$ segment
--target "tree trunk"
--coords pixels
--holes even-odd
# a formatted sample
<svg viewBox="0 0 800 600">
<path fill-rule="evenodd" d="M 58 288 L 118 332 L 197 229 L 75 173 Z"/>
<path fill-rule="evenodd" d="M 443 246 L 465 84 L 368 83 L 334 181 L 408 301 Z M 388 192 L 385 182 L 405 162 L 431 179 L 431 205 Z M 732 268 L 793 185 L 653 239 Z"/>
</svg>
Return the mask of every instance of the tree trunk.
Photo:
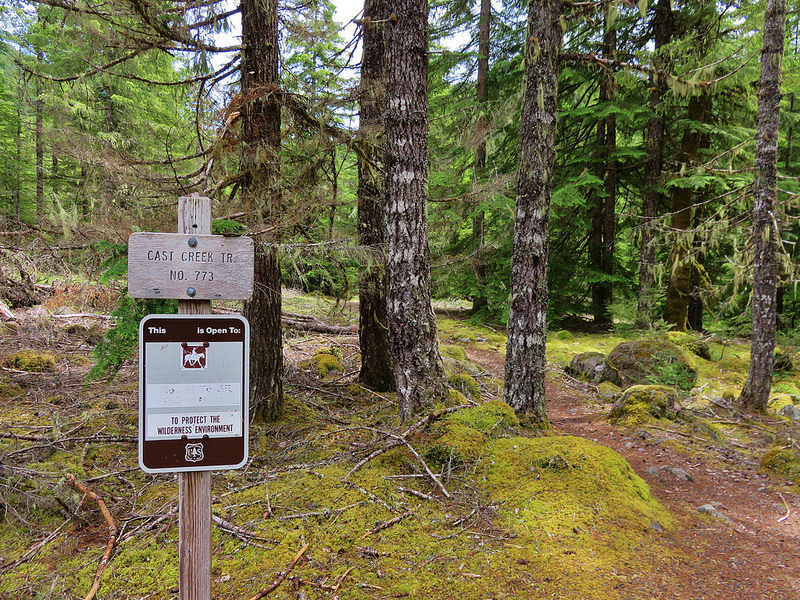
<svg viewBox="0 0 800 600">
<path fill-rule="evenodd" d="M 112 165 L 112 154 L 113 150 L 110 144 L 106 143 L 105 152 L 106 161 L 102 167 L 103 171 L 102 176 L 102 191 L 103 199 L 107 202 L 111 201 L 114 193 Z M 105 132 L 109 134 L 113 133 L 116 129 L 112 99 L 113 91 L 110 85 L 102 90 L 102 95 L 104 103 L 104 118 Z"/>
<path fill-rule="evenodd" d="M 486 140 L 488 121 L 485 112 L 485 106 L 488 94 L 488 80 L 490 39 L 491 0 L 480 0 L 478 67 L 476 90 L 476 99 L 479 105 L 480 112 L 476 126 L 479 138 L 474 163 L 474 179 L 476 183 L 483 178 L 486 165 Z M 485 289 L 486 271 L 486 258 L 484 254 L 485 236 L 485 211 L 479 210 L 473 218 L 473 237 L 475 249 L 475 255 L 473 261 L 473 270 L 476 282 L 476 291 L 473 297 L 472 312 L 478 312 L 488 308 L 488 300 Z"/>
<path fill-rule="evenodd" d="M 44 103 L 42 97 L 42 93 L 41 81 L 39 77 L 35 77 L 35 93 L 36 97 L 34 105 L 35 107 L 35 163 L 36 185 L 36 209 L 37 225 L 41 226 L 42 220 L 44 216 L 44 176 L 43 161 L 44 157 L 43 122 L 43 113 Z M 42 54 L 40 51 L 37 55 L 40 62 L 42 61 Z"/>
<path fill-rule="evenodd" d="M 693 238 L 691 231 L 693 199 L 693 189 L 675 186 L 672 192 L 672 212 L 671 225 L 673 240 L 669 260 L 669 272 L 671 273 L 667 290 L 664 317 L 665 321 L 679 331 L 685 331 L 687 327 L 689 297 L 691 293 L 692 254 Z M 687 170 L 694 167 L 703 136 L 697 130 L 697 124 L 706 122 L 711 108 L 711 95 L 705 91 L 699 95 L 691 97 L 688 108 L 688 122 L 677 158 Z"/>
<path fill-rule="evenodd" d="M 753 233 L 754 256 L 753 313 L 753 333 L 748 377 L 740 398 L 745 404 L 759 410 L 766 409 L 772 378 L 776 329 L 777 239 L 779 234 L 773 212 L 777 197 L 778 134 L 780 110 L 780 94 L 786 11 L 785 0 L 768 0 L 765 14 L 764 41 L 761 58 L 761 73 L 757 123 L 756 169 L 754 186 Z"/>
<path fill-rule="evenodd" d="M 259 226 L 274 226 L 273 233 L 278 231 L 281 201 L 280 168 L 280 109 L 278 67 L 278 25 L 277 0 L 242 0 L 242 95 L 244 102 L 242 109 L 242 173 L 241 187 L 245 210 L 252 214 Z M 253 298 L 245 304 L 244 314 L 251 326 L 250 400 L 252 419 L 271 420 L 280 415 L 283 407 L 282 379 L 283 367 L 281 319 L 281 276 L 276 245 L 280 238 L 279 233 L 274 233 L 264 242 L 256 244 Z"/>
<path fill-rule="evenodd" d="M 595 325 L 605 329 L 612 325 L 610 309 L 613 293 L 613 285 L 608 279 L 613 273 L 616 185 L 616 165 L 614 155 L 616 148 L 616 119 L 614 114 L 609 114 L 598 122 L 596 144 L 598 178 L 604 181 L 603 194 L 595 194 L 592 205 L 592 230 L 590 236 L 589 251 L 590 265 L 596 273 L 601 274 L 605 280 L 592 283 L 592 310 Z M 616 49 L 616 31 L 610 17 L 611 3 L 607 0 L 604 3 L 604 32 L 602 48 L 602 57 L 614 61 Z M 599 104 L 614 102 L 616 95 L 614 71 L 607 68 L 602 71 L 599 95 Z"/>
<path fill-rule="evenodd" d="M 792 159 L 793 147 L 792 149 L 793 142 L 794 124 L 792 121 L 792 125 L 788 129 L 786 137 L 786 146 L 785 167 L 786 171 L 790 173 L 792 169 Z M 790 101 L 789 112 L 794 113 L 795 107 L 795 94 L 793 91 L 790 95 Z"/>
<path fill-rule="evenodd" d="M 699 238 L 698 229 L 705 217 L 705 210 L 701 202 L 695 209 L 693 220 L 695 230 L 693 248 L 693 257 L 690 283 L 691 291 L 688 301 L 687 318 L 687 325 L 690 330 L 701 332 L 703 331 L 703 274 L 705 270 L 705 253 L 703 250 L 703 241 Z"/>
<path fill-rule="evenodd" d="M 16 182 L 14 198 L 15 198 L 15 212 L 17 222 L 21 221 L 21 200 L 22 180 L 21 176 L 22 166 L 22 113 L 23 91 L 23 74 L 21 68 L 18 68 L 17 93 L 16 116 L 17 122 L 15 142 L 16 144 L 16 152 L 17 168 L 15 169 L 16 175 Z"/>
<path fill-rule="evenodd" d="M 388 16 L 384 0 L 366 0 L 363 13 L 364 25 L 360 93 L 359 134 L 362 149 L 358 156 L 358 226 L 359 244 L 371 253 L 360 279 L 359 302 L 359 342 L 362 359 L 359 379 L 365 386 L 382 392 L 394 390 L 395 383 L 388 337 L 385 255 L 386 234 L 384 186 L 381 178 L 384 161 L 380 145 L 383 131 L 382 114 L 385 109 L 384 65 L 385 57 L 384 35 L 385 25 L 382 21 Z"/>
<path fill-rule="evenodd" d="M 386 133 L 387 253 L 387 291 L 389 334 L 401 420 L 407 420 L 425 404 L 445 398 L 444 371 L 438 349 L 436 325 L 431 303 L 429 253 L 426 208 L 428 165 L 427 139 L 428 135 L 428 8 L 426 0 L 396 0 L 386 31 L 387 110 L 384 114 Z"/>
<path fill-rule="evenodd" d="M 558 0 L 543 0 L 529 3 L 525 63 L 525 83 L 520 124 L 516 206 L 511 274 L 511 295 L 505 375 L 504 400 L 518 412 L 535 422 L 546 423 L 545 400 L 545 358 L 546 316 L 548 300 L 547 271 L 550 204 L 557 118 L 557 101 L 559 62 L 562 39 L 561 21 L 562 3 Z"/>
<path fill-rule="evenodd" d="M 647 149 L 640 246 L 639 273 L 639 289 L 637 313 L 637 325 L 641 327 L 649 326 L 652 322 L 655 290 L 654 270 L 656 249 L 655 242 L 656 229 L 653 222 L 658 215 L 662 194 L 661 189 L 662 179 L 664 119 L 660 112 L 662 99 L 667 90 L 665 78 L 654 74 L 651 79 L 650 109 L 653 113 L 648 122 Z M 668 66 L 668 61 L 663 52 L 659 52 L 670 40 L 672 33 L 671 0 L 659 0 L 656 6 L 653 21 L 655 48 L 653 66 L 664 71 Z"/>
</svg>

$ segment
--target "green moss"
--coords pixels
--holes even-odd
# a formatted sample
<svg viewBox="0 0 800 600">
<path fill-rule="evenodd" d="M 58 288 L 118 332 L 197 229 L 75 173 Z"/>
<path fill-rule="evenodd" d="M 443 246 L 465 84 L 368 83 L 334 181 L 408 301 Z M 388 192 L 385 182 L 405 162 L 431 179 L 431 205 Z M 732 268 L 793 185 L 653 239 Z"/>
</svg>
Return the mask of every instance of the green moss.
<svg viewBox="0 0 800 600">
<path fill-rule="evenodd" d="M 473 377 L 466 373 L 455 373 L 448 378 L 448 384 L 453 388 L 474 400 L 480 400 L 481 396 L 481 392 L 480 387 Z"/>
<path fill-rule="evenodd" d="M 569 341 L 574 339 L 574 335 L 570 331 L 566 330 L 560 330 L 553 333 L 553 338 L 564 341 Z"/>
<path fill-rule="evenodd" d="M 332 356 L 336 358 L 341 362 L 344 358 L 341 348 L 334 346 L 327 346 L 325 347 L 321 347 L 317 350 L 316 354 L 318 355 L 323 354 Z"/>
<path fill-rule="evenodd" d="M 448 423 L 460 423 L 482 432 L 487 432 L 499 426 L 508 427 L 519 427 L 520 423 L 512 408 L 507 404 L 499 400 L 492 400 L 477 406 L 462 410 L 447 416 L 444 421 Z"/>
<path fill-rule="evenodd" d="M 721 444 L 726 442 L 724 431 L 718 424 L 713 423 L 707 419 L 698 419 L 692 426 L 693 431 L 700 433 L 707 436 L 713 441 Z"/>
<path fill-rule="evenodd" d="M 466 350 L 462 347 L 457 345 L 440 345 L 440 352 L 442 356 L 450 358 L 456 360 L 461 360 L 463 361 L 467 360 Z"/>
<path fill-rule="evenodd" d="M 666 386 L 650 385 L 638 385 L 628 388 L 614 405 L 608 415 L 611 422 L 630 426 L 634 426 L 656 418 L 664 418 L 675 419 L 676 410 L 679 406 L 678 396 L 674 388 Z"/>
<path fill-rule="evenodd" d="M 671 343 L 686 350 L 699 357 L 705 360 L 711 360 L 710 348 L 706 342 L 695 337 L 685 332 L 675 331 L 666 332 L 666 339 Z"/>
<path fill-rule="evenodd" d="M 298 362 L 297 365 L 299 368 L 313 371 L 321 378 L 327 378 L 332 375 L 339 374 L 344 372 L 344 368 L 339 358 L 329 352 L 323 352 L 320 350 L 310 359 Z"/>
<path fill-rule="evenodd" d="M 622 392 L 622 389 L 618 386 L 610 382 L 602 382 L 597 385 L 598 394 L 603 401 L 612 402 L 618 398 Z"/>
<path fill-rule="evenodd" d="M 761 462 L 761 466 L 762 470 L 774 473 L 791 480 L 796 483 L 800 483 L 800 460 L 793 450 L 777 446 L 764 453 Z"/>
<path fill-rule="evenodd" d="M 39 352 L 31 350 L 21 350 L 10 355 L 5 358 L 5 365 L 12 368 L 32 372 L 54 372 L 56 369 L 56 361 L 53 354 L 46 352 Z"/>
<path fill-rule="evenodd" d="M 780 394 L 770 398 L 767 407 L 769 411 L 779 414 L 781 410 L 787 406 L 791 406 L 795 404 L 795 397 L 788 394 Z"/>
<path fill-rule="evenodd" d="M 503 503 L 503 512 L 511 528 L 520 534 L 536 532 L 557 539 L 561 536 L 573 536 L 578 529 L 593 535 L 614 529 L 617 535 L 635 535 L 655 519 L 663 526 L 671 524 L 671 517 L 650 494 L 647 484 L 639 478 L 622 456 L 608 448 L 585 439 L 569 436 L 498 439 L 491 443 L 487 455 L 485 476 L 488 490 L 492 499 Z"/>
<path fill-rule="evenodd" d="M 14 383 L 7 378 L 3 377 L 4 378 L 0 378 L 0 398 L 12 398 L 22 396 L 25 394 L 24 390 L 18 385 Z"/>
</svg>

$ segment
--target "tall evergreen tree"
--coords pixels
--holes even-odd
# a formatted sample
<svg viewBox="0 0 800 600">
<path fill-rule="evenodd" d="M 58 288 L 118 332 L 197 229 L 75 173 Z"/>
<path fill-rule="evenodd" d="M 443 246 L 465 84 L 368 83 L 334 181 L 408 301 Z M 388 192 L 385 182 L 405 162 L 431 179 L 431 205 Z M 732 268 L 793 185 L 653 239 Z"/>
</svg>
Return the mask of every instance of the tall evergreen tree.
<svg viewBox="0 0 800 600">
<path fill-rule="evenodd" d="M 242 165 L 241 188 L 245 206 L 259 225 L 278 233 L 281 202 L 280 168 L 281 124 L 279 87 L 278 0 L 242 0 Z M 244 313 L 251 325 L 250 399 L 253 417 L 259 419 L 274 419 L 281 413 L 283 405 L 282 382 L 283 364 L 281 318 L 281 276 L 276 244 L 280 237 L 274 232 L 267 240 L 256 244 L 254 271 L 254 292 L 251 300 L 246 302 Z"/>
<path fill-rule="evenodd" d="M 430 275 L 426 204 L 428 183 L 428 51 L 427 0 L 398 0 L 393 4 L 386 34 L 387 62 L 385 129 L 386 133 L 387 254 L 388 289 L 387 294 L 390 341 L 401 420 L 406 420 L 428 402 L 445 397 L 444 371 L 439 353 L 435 318 L 431 303 Z"/>
<path fill-rule="evenodd" d="M 527 32 L 525 50 L 525 78 L 519 136 L 519 154 L 511 279 L 511 297 L 506 358 L 504 400 L 517 411 L 536 422 L 546 422 L 545 399 L 545 361 L 546 317 L 548 301 L 547 275 L 550 205 L 557 119 L 558 76 L 563 32 L 561 26 L 562 0 L 529 0 Z"/>
<path fill-rule="evenodd" d="M 782 69 L 786 12 L 785 0 L 768 0 L 765 14 L 764 41 L 761 56 L 761 73 L 758 105 L 756 163 L 754 190 L 753 224 L 754 267 L 752 300 L 753 304 L 753 332 L 748 376 L 741 394 L 741 400 L 746 404 L 760 410 L 766 409 L 772 378 L 776 328 L 777 250 L 778 231 L 774 211 L 777 195 L 778 133 L 779 128 Z"/>
<path fill-rule="evenodd" d="M 359 244 L 369 249 L 370 258 L 360 277 L 359 292 L 359 339 L 362 362 L 359 378 L 363 384 L 378 391 L 394 390 L 394 377 L 389 347 L 386 296 L 385 246 L 386 234 L 384 185 L 380 171 L 384 166 L 383 153 L 380 145 L 383 131 L 382 114 L 385 109 L 385 51 L 384 40 L 385 20 L 388 15 L 386 0 L 366 0 L 363 15 L 363 36 L 360 92 L 359 131 L 360 151 L 358 157 L 358 228 Z"/>
</svg>

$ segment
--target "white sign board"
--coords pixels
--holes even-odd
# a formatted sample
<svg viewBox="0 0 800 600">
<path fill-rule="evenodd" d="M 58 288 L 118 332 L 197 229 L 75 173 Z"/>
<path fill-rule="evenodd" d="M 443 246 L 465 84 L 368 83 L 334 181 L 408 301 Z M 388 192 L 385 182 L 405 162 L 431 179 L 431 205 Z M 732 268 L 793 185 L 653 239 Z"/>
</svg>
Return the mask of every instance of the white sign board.
<svg viewBox="0 0 800 600">
<path fill-rule="evenodd" d="M 145 472 L 172 472 L 231 469 L 241 467 L 247 461 L 249 352 L 249 324 L 243 317 L 215 315 L 149 315 L 140 322 L 140 357 L 139 465 Z"/>
</svg>

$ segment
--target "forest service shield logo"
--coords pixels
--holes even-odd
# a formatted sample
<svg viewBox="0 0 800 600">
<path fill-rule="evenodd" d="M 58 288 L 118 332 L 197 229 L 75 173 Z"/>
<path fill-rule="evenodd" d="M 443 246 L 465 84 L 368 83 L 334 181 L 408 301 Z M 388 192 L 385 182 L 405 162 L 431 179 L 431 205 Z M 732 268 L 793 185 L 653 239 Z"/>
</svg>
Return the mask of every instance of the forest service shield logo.
<svg viewBox="0 0 800 600">
<path fill-rule="evenodd" d="M 203 443 L 190 443 L 185 446 L 185 460 L 188 462 L 198 462 L 203 460 L 204 456 L 203 447 Z"/>
</svg>

